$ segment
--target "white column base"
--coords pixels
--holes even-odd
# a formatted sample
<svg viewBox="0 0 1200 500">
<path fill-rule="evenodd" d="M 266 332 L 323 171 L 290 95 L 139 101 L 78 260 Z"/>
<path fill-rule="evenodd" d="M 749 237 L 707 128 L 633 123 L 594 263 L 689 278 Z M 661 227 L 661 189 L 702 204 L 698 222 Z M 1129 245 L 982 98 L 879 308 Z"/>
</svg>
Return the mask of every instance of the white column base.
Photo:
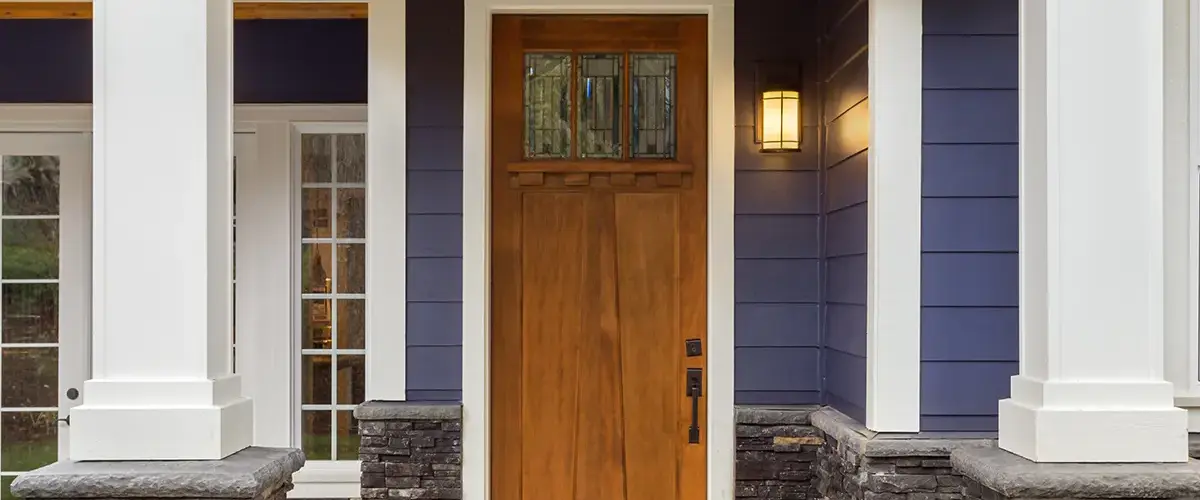
<svg viewBox="0 0 1200 500">
<path fill-rule="evenodd" d="M 215 380 L 89 380 L 84 384 L 85 403 L 71 410 L 70 459 L 78 461 L 127 460 L 219 460 L 251 446 L 253 437 L 253 407 L 251 399 L 241 396 L 240 378 L 235 375 Z"/>
<path fill-rule="evenodd" d="M 1012 378 L 1013 397 L 999 401 L 999 448 L 1036 462 L 1188 462 L 1188 412 L 1174 406 L 1171 383 L 1164 382 L 1100 383 L 1046 382 L 1018 376 Z"/>
<path fill-rule="evenodd" d="M 1193 396 L 1189 395 L 1181 396 L 1177 395 L 1175 398 L 1175 406 L 1179 407 L 1187 412 L 1188 416 L 1188 431 L 1191 433 L 1200 433 L 1200 396 Z"/>
</svg>

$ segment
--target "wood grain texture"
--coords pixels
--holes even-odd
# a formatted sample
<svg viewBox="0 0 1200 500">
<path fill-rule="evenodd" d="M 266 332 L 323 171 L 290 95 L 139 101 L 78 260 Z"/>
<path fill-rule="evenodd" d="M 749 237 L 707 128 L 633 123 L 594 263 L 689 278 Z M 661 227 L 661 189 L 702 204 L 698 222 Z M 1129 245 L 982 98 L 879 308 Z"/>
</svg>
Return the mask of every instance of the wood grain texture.
<svg viewBox="0 0 1200 500">
<path fill-rule="evenodd" d="M 492 166 L 491 496 L 498 500 L 576 499 L 698 500 L 705 497 L 705 434 L 697 445 L 687 442 L 692 403 L 685 391 L 686 368 L 705 368 L 704 356 L 685 357 L 684 340 L 706 338 L 706 296 L 707 22 L 703 17 L 659 16 L 495 16 L 493 20 Z M 601 45 L 612 51 L 666 50 L 677 54 L 676 99 L 678 157 L 667 161 L 523 161 L 524 52 L 539 50 L 585 51 Z M 705 429 L 704 401 L 701 397 L 698 425 Z"/>
<path fill-rule="evenodd" d="M 366 19 L 368 14 L 367 4 L 363 2 L 346 3 L 340 2 L 235 2 L 234 7 L 234 18 L 238 20 L 263 19 Z M 91 19 L 93 15 L 92 2 L 0 2 L 0 19 Z"/>
</svg>

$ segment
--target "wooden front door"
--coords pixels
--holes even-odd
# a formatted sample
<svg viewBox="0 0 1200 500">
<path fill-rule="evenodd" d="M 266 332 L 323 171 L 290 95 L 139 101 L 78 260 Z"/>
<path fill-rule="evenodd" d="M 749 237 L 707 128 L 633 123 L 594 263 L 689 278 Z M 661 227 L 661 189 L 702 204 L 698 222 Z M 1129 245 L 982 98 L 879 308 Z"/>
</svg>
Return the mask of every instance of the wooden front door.
<svg viewBox="0 0 1200 500">
<path fill-rule="evenodd" d="M 703 16 L 496 16 L 493 23 L 492 177 L 491 488 L 496 500 L 697 500 L 705 497 L 704 341 L 706 334 L 707 22 Z"/>
</svg>

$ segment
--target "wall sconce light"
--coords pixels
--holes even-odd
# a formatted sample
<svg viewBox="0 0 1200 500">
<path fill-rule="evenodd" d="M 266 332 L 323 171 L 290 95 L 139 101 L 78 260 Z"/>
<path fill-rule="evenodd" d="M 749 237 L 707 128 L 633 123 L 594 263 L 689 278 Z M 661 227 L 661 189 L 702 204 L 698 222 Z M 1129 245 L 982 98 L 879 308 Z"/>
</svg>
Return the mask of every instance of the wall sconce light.
<svg viewBox="0 0 1200 500">
<path fill-rule="evenodd" d="M 792 152 L 800 150 L 802 139 L 802 109 L 800 68 L 797 64 L 777 63 L 759 63 L 756 75 L 757 141 L 762 152 Z"/>
</svg>

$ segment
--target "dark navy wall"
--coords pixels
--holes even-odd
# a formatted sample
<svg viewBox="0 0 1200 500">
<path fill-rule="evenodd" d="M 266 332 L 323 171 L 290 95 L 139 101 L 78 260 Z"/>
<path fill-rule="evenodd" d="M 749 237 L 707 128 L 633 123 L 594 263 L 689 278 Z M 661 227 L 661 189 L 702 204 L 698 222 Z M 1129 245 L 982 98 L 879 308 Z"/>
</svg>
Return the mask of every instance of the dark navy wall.
<svg viewBox="0 0 1200 500">
<path fill-rule="evenodd" d="M 407 4 L 408 208 L 408 256 L 407 393 L 410 400 L 461 400 L 462 334 L 462 175 L 463 3 L 444 0 L 409 0 Z"/>
<path fill-rule="evenodd" d="M 867 185 L 869 114 L 867 48 L 868 11 L 866 0 L 821 0 L 823 34 L 822 45 L 822 120 L 825 125 L 826 137 L 822 160 L 826 194 L 822 210 L 826 215 L 825 265 L 827 271 L 825 336 L 826 403 L 861 421 L 865 420 L 866 389 L 867 249 Z"/>
<path fill-rule="evenodd" d="M 366 20 L 249 20 L 235 22 L 234 90 L 236 103 L 366 103 Z M 92 98 L 91 20 L 0 20 L 0 81 L 0 103 L 90 103 Z"/>
<path fill-rule="evenodd" d="M 816 106 L 805 107 L 802 152 L 781 154 L 761 153 L 755 141 L 755 83 L 756 63 L 765 61 L 794 63 L 806 70 L 806 96 L 816 95 L 816 3 L 811 1 L 779 0 L 738 0 L 735 5 L 736 148 L 735 171 L 735 402 L 739 404 L 814 404 L 820 402 L 820 191 L 818 118 Z"/>
<path fill-rule="evenodd" d="M 924 0 L 923 103 L 922 325 L 921 428 L 925 431 L 996 431 L 997 401 L 1009 395 L 1009 377 L 1018 372 L 1018 145 L 1018 0 Z"/>
</svg>

